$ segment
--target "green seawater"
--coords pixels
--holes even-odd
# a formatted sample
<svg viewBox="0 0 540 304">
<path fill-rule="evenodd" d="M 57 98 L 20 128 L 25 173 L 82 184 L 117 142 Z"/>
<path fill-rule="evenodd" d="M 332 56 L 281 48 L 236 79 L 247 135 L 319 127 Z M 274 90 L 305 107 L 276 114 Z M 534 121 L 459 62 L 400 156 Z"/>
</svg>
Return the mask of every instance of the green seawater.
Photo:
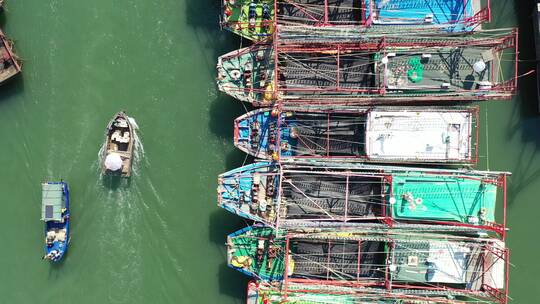
<svg viewBox="0 0 540 304">
<path fill-rule="evenodd" d="M 216 175 L 243 164 L 245 156 L 232 146 L 232 119 L 245 112 L 242 104 L 218 93 L 214 83 L 216 57 L 248 43 L 220 30 L 218 24 L 219 0 L 106 1 L 8 0 L 0 24 L 16 43 L 16 50 L 24 62 L 23 75 L 0 88 L 0 243 L 0 303 L 18 304 L 63 303 L 243 303 L 247 277 L 225 266 L 225 236 L 245 225 L 244 221 L 216 207 Z M 481 114 L 480 169 L 513 171 L 509 184 L 509 245 L 512 250 L 512 264 L 510 294 L 515 303 L 536 303 L 539 267 L 537 260 L 540 244 L 537 240 L 540 184 L 540 158 L 537 150 L 540 144 L 540 119 L 537 113 L 534 75 L 521 80 L 521 94 L 510 102 L 495 102 L 483 105 Z M 114 113 L 123 109 L 138 122 L 143 148 L 130 183 L 102 180 L 99 175 L 98 154 L 107 122 Z M 40 181 L 62 179 L 70 183 L 72 199 L 72 243 L 63 263 L 54 266 L 42 261 L 43 227 L 40 221 Z M 492 4 L 495 28 L 521 24 L 522 73 L 534 67 L 531 32 L 530 3 L 520 0 L 499 0 Z"/>
</svg>

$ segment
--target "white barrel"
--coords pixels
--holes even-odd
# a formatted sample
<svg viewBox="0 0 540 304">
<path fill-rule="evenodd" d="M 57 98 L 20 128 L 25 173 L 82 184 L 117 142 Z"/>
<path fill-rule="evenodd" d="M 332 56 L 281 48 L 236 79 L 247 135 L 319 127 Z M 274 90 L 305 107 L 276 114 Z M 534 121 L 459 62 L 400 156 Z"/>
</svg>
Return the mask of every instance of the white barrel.
<svg viewBox="0 0 540 304">
<path fill-rule="evenodd" d="M 105 162 L 104 164 L 106 168 L 107 169 L 111 171 L 116 171 L 122 168 L 122 164 L 123 162 L 120 155 L 116 153 L 110 153 L 112 154 L 108 154 L 105 160 Z"/>
</svg>

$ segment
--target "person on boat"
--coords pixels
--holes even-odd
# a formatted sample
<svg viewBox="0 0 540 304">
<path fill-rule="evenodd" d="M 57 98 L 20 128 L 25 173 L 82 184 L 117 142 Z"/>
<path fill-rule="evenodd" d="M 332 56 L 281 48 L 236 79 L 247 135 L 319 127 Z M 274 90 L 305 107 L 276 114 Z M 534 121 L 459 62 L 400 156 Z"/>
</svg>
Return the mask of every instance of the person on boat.
<svg viewBox="0 0 540 304">
<path fill-rule="evenodd" d="M 262 263 L 262 262 L 264 258 L 265 244 L 265 240 L 262 239 L 258 240 L 258 241 L 256 253 L 257 261 L 258 264 Z"/>
<path fill-rule="evenodd" d="M 52 247 L 53 244 L 55 239 L 55 235 L 53 231 L 50 231 L 47 233 L 46 240 L 47 247 Z"/>
<path fill-rule="evenodd" d="M 270 8 L 267 2 L 262 5 L 262 18 L 265 20 L 269 20 L 271 19 L 270 12 Z"/>
<path fill-rule="evenodd" d="M 248 13 L 248 23 L 250 31 L 255 29 L 257 12 L 256 11 L 257 5 L 252 1 L 250 2 Z"/>
<path fill-rule="evenodd" d="M 256 10 L 257 6 L 254 2 L 253 0 L 252 0 L 249 5 L 248 15 L 248 19 L 255 19 L 257 14 Z"/>
<path fill-rule="evenodd" d="M 262 5 L 262 12 L 263 26 L 264 30 L 267 30 L 269 28 L 270 24 L 271 17 L 270 12 L 270 8 L 267 2 Z"/>
<path fill-rule="evenodd" d="M 64 221 L 67 221 L 69 218 L 69 214 L 67 212 L 67 208 L 62 208 L 61 211 L 62 217 Z"/>
<path fill-rule="evenodd" d="M 42 257 L 42 259 L 51 260 L 52 262 L 55 258 L 55 253 L 58 251 L 54 250 L 50 252 Z"/>
</svg>

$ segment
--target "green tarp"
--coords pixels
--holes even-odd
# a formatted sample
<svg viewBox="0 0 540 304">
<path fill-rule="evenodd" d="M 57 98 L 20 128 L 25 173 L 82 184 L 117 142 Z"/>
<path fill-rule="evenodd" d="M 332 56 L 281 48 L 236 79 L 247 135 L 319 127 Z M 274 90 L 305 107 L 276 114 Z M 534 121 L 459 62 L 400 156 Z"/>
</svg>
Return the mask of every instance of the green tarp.
<svg viewBox="0 0 540 304">
<path fill-rule="evenodd" d="M 406 177 L 394 176 L 392 181 L 393 191 L 392 203 L 393 216 L 398 219 L 440 220 L 447 221 L 454 221 L 473 224 L 484 221 L 495 222 L 495 213 L 497 189 L 496 185 L 484 183 L 479 180 L 473 179 L 441 176 L 437 178 L 429 177 Z"/>
</svg>

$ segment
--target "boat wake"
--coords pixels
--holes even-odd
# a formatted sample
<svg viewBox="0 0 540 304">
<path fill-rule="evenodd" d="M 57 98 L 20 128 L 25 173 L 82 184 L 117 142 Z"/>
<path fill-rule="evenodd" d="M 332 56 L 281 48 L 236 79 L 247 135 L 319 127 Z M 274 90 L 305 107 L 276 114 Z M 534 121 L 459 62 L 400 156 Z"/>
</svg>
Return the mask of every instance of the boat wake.
<svg viewBox="0 0 540 304">
<path fill-rule="evenodd" d="M 134 118 L 127 116 L 134 130 L 133 135 L 134 133 L 134 154 L 132 166 L 132 171 L 135 176 L 139 176 L 140 172 L 140 168 L 143 161 L 145 155 L 144 146 L 141 138 L 139 134 L 140 133 L 139 126 Z M 148 161 L 144 162 L 148 165 Z"/>
<path fill-rule="evenodd" d="M 98 196 L 100 203 L 101 215 L 98 219 L 99 227 L 106 227 L 106 229 L 99 229 L 95 231 L 98 235 L 97 245 L 105 261 L 109 261 L 107 276 L 112 277 L 116 283 L 115 289 L 123 291 L 121 294 L 130 293 L 136 295 L 139 293 L 142 286 L 142 273 L 143 255 L 140 249 L 140 245 L 145 237 L 140 225 L 133 224 L 144 222 L 144 212 L 145 208 L 141 205 L 141 198 L 138 192 L 131 189 L 124 188 L 112 189 L 98 182 L 95 187 L 100 190 Z M 123 295 L 116 293 L 110 293 L 109 298 L 110 302 L 121 303 Z"/>
</svg>

